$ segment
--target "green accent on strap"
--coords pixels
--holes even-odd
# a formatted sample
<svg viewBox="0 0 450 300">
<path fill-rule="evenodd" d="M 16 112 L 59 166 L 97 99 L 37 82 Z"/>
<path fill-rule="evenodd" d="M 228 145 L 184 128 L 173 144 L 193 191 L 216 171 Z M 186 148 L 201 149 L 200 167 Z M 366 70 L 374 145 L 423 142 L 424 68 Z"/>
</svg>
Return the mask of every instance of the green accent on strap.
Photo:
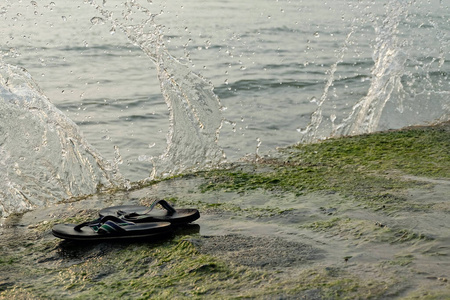
<svg viewBox="0 0 450 300">
<path fill-rule="evenodd" d="M 107 224 L 104 224 L 98 228 L 97 232 L 100 233 L 108 233 L 117 232 L 117 230 L 116 230 Z"/>
<path fill-rule="evenodd" d="M 94 231 L 95 231 L 98 233 L 111 233 L 118 232 L 120 231 L 110 225 L 106 222 L 96 229 L 93 226 Z M 113 223 L 112 221 L 108 221 L 118 226 L 123 227 L 130 225 L 134 225 L 134 224 L 129 222 L 121 223 Z"/>
</svg>

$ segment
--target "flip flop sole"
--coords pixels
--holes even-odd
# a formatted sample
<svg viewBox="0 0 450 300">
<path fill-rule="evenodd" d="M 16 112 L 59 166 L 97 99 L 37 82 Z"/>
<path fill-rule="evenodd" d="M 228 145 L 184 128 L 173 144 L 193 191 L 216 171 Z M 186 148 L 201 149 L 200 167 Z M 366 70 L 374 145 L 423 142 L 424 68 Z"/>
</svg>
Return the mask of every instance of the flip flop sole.
<svg viewBox="0 0 450 300">
<path fill-rule="evenodd" d="M 157 223 L 146 223 L 145 226 L 139 225 L 134 230 L 127 230 L 115 233 L 100 234 L 95 232 L 90 227 L 83 228 L 78 231 L 74 229 L 76 225 L 72 224 L 58 224 L 53 227 L 52 234 L 56 237 L 67 240 L 88 241 L 101 241 L 106 240 L 129 239 L 141 239 L 159 236 L 171 232 L 172 227 L 169 222 L 159 222 Z"/>
</svg>

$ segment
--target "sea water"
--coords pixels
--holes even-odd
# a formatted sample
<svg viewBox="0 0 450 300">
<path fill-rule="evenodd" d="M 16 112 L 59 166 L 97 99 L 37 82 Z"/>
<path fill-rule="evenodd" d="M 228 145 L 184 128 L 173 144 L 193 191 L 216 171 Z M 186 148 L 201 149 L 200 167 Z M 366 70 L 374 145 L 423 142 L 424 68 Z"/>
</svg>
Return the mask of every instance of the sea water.
<svg viewBox="0 0 450 300">
<path fill-rule="evenodd" d="M 39 124 L 26 117 L 19 119 L 10 113 L 11 107 L 2 106 L 1 116 L 0 165 L 2 169 L 2 188 L 18 192 L 0 195 L 4 212 L 50 203 L 59 199 L 92 192 L 94 186 L 116 184 L 176 173 L 191 167 L 208 166 L 300 142 L 312 142 L 332 136 L 364 133 L 373 131 L 448 120 L 450 116 L 449 83 L 449 48 L 450 10 L 446 1 L 430 0 L 404 1 L 400 0 L 372 1 L 341 0 L 331 1 L 278 1 L 274 0 L 242 1 L 200 1 L 94 0 L 14 1 L 5 0 L 0 5 L 1 30 L 2 105 L 24 92 L 8 86 L 8 77 L 19 76 L 32 96 L 29 100 L 44 103 L 50 112 L 40 111 Z M 34 147 L 18 157 L 4 138 L 7 134 L 16 148 L 22 147 L 20 140 L 13 140 L 11 131 L 15 128 L 23 135 L 54 127 L 63 120 L 64 125 L 56 132 L 53 152 L 41 150 L 43 161 L 56 156 L 54 166 L 36 176 L 20 159 L 34 159 Z M 89 150 L 79 158 L 85 162 L 94 157 L 99 163 L 80 163 L 79 178 L 64 177 L 56 166 L 67 152 L 66 138 L 80 142 L 68 148 Z M 62 184 L 55 186 L 52 197 L 36 196 L 38 184 L 56 181 Z M 29 178 L 34 178 L 35 188 L 20 189 Z M 89 190 L 76 189 L 85 178 L 89 178 Z M 29 113 L 30 108 L 13 101 L 18 108 Z M 38 144 L 46 142 L 41 132 Z"/>
</svg>

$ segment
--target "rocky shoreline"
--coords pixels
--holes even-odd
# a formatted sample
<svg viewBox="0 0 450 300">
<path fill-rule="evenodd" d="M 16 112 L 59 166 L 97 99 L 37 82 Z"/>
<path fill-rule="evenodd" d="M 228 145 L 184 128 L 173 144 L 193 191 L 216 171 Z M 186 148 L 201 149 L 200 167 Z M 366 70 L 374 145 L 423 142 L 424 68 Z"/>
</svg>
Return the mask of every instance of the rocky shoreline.
<svg viewBox="0 0 450 300">
<path fill-rule="evenodd" d="M 244 298 L 271 299 L 446 299 L 450 298 L 450 131 L 450 122 L 434 126 L 416 127 L 361 136 L 328 140 L 317 144 L 293 146 L 279 151 L 274 155 L 228 165 L 221 169 L 187 174 L 161 181 L 135 183 L 131 190 L 104 192 L 81 199 L 75 199 L 4 219 L 0 228 L 0 299 L 90 299 L 100 297 L 134 299 L 199 298 L 229 299 Z M 200 210 L 201 218 L 194 223 L 156 240 L 140 240 L 128 242 L 74 243 L 53 238 L 50 227 L 57 223 L 76 223 L 95 218 L 98 210 L 106 206 L 126 204 L 147 204 L 158 198 L 164 198 L 178 207 L 194 207 Z"/>
</svg>

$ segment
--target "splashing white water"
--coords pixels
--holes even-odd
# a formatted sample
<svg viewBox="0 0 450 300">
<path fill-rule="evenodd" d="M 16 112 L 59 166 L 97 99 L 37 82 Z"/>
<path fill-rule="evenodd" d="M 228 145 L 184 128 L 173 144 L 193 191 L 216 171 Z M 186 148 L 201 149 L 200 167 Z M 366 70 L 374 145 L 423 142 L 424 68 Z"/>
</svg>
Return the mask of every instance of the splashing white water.
<svg viewBox="0 0 450 300">
<path fill-rule="evenodd" d="M 303 143 L 308 143 L 313 142 L 318 139 L 322 139 L 329 136 L 329 128 L 334 126 L 335 117 L 329 117 L 332 125 L 324 126 L 323 107 L 328 98 L 329 89 L 333 84 L 335 73 L 338 67 L 338 64 L 343 62 L 346 51 L 347 51 L 350 40 L 355 29 L 355 26 L 353 25 L 350 32 L 347 36 L 337 58 L 338 59 L 331 67 L 328 73 L 329 73 L 328 79 L 325 85 L 324 91 L 320 99 L 317 104 L 318 106 L 315 112 L 311 116 L 311 121 L 308 125 L 305 130 L 301 131 L 303 135 L 302 140 Z"/>
<path fill-rule="evenodd" d="M 102 187 L 110 187 L 123 184 L 123 180 L 116 167 L 104 160 L 82 137 L 77 126 L 52 104 L 42 93 L 28 72 L 24 69 L 6 64 L 0 59 L 0 198 L 0 216 L 4 217 L 13 212 L 23 211 L 57 202 L 71 197 L 85 195 L 97 192 Z"/>
<path fill-rule="evenodd" d="M 375 28 L 376 34 L 377 35 L 375 49 L 373 56 L 374 60 L 374 66 L 372 70 L 372 82 L 366 97 L 362 98 L 353 108 L 352 114 L 338 127 L 337 132 L 341 135 L 354 135 L 373 132 L 378 130 L 380 119 L 387 102 L 393 100 L 394 95 L 399 103 L 398 107 L 401 111 L 402 100 L 405 96 L 401 79 L 405 72 L 405 66 L 407 55 L 401 44 L 397 36 L 399 23 L 406 14 L 406 7 L 397 2 L 391 4 L 388 8 L 388 15 L 381 26 Z"/>
<path fill-rule="evenodd" d="M 6 64 L 0 60 L 0 110 L 2 114 L 0 124 L 0 216 L 4 217 L 13 212 L 19 212 L 31 209 L 37 206 L 45 206 L 67 198 L 95 193 L 102 187 L 125 186 L 126 182 L 119 173 L 120 155 L 117 148 L 115 162 L 111 163 L 103 159 L 97 151 L 87 143 L 81 135 L 77 126 L 52 104 L 40 90 L 27 71 L 21 68 Z M 126 1 L 121 20 L 115 19 L 113 13 L 90 1 L 103 16 L 90 19 L 93 25 L 102 23 L 104 18 L 112 23 L 114 33 L 118 29 L 122 30 L 133 44 L 139 46 L 156 65 L 162 91 L 170 112 L 170 125 L 166 152 L 154 161 L 153 178 L 175 174 L 190 168 L 211 166 L 215 166 L 225 159 L 223 151 L 217 144 L 218 135 L 222 124 L 220 101 L 213 91 L 213 86 L 202 77 L 191 70 L 169 54 L 165 48 L 160 26 L 153 21 L 156 16 L 136 1 Z"/>
<path fill-rule="evenodd" d="M 164 45 L 162 27 L 154 21 L 158 14 L 153 14 L 145 6 L 137 1 L 127 1 L 121 19 L 114 18 L 114 13 L 102 6 L 91 0 L 92 5 L 107 19 L 112 23 L 113 28 L 118 28 L 125 33 L 130 42 L 139 47 L 155 63 L 162 92 L 170 113 L 170 126 L 167 141 L 166 151 L 158 158 L 153 160 L 154 167 L 150 178 L 177 174 L 187 169 L 212 166 L 216 166 L 226 159 L 224 153 L 217 143 L 220 129 L 222 125 L 221 106 L 219 98 L 214 94 L 212 84 L 206 80 L 200 75 L 193 72 L 185 65 L 169 54 Z"/>
<path fill-rule="evenodd" d="M 446 47 L 445 35 L 441 31 L 438 25 L 434 20 L 430 20 L 430 26 L 433 30 L 437 51 L 431 51 L 425 46 L 421 45 L 426 39 L 429 43 L 429 36 L 416 34 L 417 28 L 423 25 L 414 24 L 413 17 L 409 16 L 416 3 L 392 0 L 386 5 L 385 16 L 380 25 L 379 17 L 370 19 L 374 27 L 376 37 L 373 43 L 373 60 L 374 64 L 371 71 L 371 83 L 366 95 L 354 105 L 350 114 L 339 123 L 335 124 L 336 114 L 332 113 L 328 118 L 324 118 L 323 111 L 325 106 L 330 106 L 328 96 L 329 89 L 334 83 L 334 76 L 339 64 L 343 62 L 344 54 L 348 49 L 349 39 L 358 27 L 353 25 L 341 50 L 337 62 L 333 64 L 329 72 L 329 77 L 316 110 L 312 115 L 310 124 L 303 132 L 302 142 L 311 142 L 335 136 L 363 134 L 381 130 L 404 127 L 411 125 L 423 124 L 446 121 L 450 119 L 449 101 L 449 87 L 448 75 L 442 69 L 445 63 Z"/>
</svg>

